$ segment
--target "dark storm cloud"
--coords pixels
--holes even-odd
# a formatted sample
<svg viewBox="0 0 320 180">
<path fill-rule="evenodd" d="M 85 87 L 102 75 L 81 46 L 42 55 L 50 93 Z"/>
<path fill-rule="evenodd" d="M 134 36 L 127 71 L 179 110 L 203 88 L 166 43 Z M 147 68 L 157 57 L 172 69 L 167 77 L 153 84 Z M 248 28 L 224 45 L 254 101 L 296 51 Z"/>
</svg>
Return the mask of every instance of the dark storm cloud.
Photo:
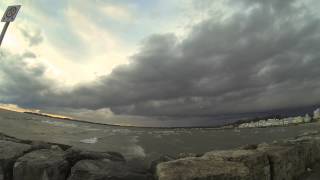
<svg viewBox="0 0 320 180">
<path fill-rule="evenodd" d="M 35 59 L 36 55 L 31 52 L 24 53 L 23 55 L 13 55 L 9 53 L 4 51 L 0 51 L 0 102 L 5 103 L 13 103 L 29 107 L 37 105 L 33 103 L 38 103 L 43 101 L 41 99 L 45 98 L 45 94 L 52 91 L 50 86 L 54 84 L 51 80 L 47 79 L 44 75 L 46 68 L 43 64 L 39 63 L 34 63 L 32 64 L 27 62 L 28 59 Z"/>
<path fill-rule="evenodd" d="M 259 111 L 308 105 L 320 103 L 320 24 L 319 17 L 308 9 L 313 5 L 291 0 L 272 0 L 268 1 L 258 0 L 245 0 L 241 2 L 228 1 L 229 5 L 237 9 L 229 18 L 212 17 L 195 26 L 187 37 L 181 41 L 172 34 L 154 35 L 148 38 L 138 53 L 132 56 L 130 64 L 120 66 L 114 69 L 112 73 L 91 83 L 83 84 L 67 92 L 54 93 L 38 102 L 39 105 L 95 109 L 110 107 L 113 112 L 123 114 L 156 115 L 210 115 L 222 113 L 234 113 Z M 42 83 L 34 85 L 39 87 L 37 91 L 46 90 Z"/>
</svg>

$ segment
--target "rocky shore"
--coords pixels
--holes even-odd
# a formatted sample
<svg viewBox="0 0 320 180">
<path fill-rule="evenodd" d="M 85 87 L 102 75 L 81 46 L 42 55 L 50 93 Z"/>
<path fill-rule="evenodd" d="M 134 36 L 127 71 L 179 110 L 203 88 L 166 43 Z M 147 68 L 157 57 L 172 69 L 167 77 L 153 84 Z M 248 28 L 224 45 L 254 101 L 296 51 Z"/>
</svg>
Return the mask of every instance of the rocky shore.
<svg viewBox="0 0 320 180">
<path fill-rule="evenodd" d="M 0 134 L 0 180 L 158 180 L 205 180 L 209 179 L 220 180 L 283 180 L 306 179 L 306 177 L 320 158 L 320 132 L 316 131 L 303 134 L 295 138 L 267 144 L 249 145 L 232 150 L 218 151 L 213 151 L 198 155 L 187 154 L 183 157 L 176 158 L 165 156 L 156 160 L 152 163 L 150 168 L 141 168 L 128 163 L 122 155 L 116 152 L 94 152 L 83 150 L 60 144 L 22 140 Z"/>
</svg>

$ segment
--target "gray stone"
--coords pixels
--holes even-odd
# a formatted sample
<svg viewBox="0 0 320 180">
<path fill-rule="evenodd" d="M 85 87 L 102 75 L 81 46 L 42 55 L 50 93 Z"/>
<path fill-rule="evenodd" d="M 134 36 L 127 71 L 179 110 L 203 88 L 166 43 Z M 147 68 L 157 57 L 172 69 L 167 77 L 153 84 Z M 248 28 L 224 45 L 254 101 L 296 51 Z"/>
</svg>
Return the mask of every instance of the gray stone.
<svg viewBox="0 0 320 180">
<path fill-rule="evenodd" d="M 303 149 L 299 146 L 285 145 L 260 145 L 258 148 L 259 151 L 265 152 L 268 156 L 271 169 L 271 175 L 273 180 L 287 180 L 296 179 L 302 174 L 303 174 L 306 168 L 305 163 L 304 153 Z"/>
<path fill-rule="evenodd" d="M 221 158 L 195 157 L 186 158 L 162 163 L 160 163 L 157 167 L 156 175 L 159 180 L 207 180 L 211 179 L 218 180 L 250 180 L 250 173 L 249 168 L 242 163 L 238 162 L 226 161 Z"/>
<path fill-rule="evenodd" d="M 48 149 L 52 148 L 51 147 L 51 144 L 41 141 L 32 141 L 31 144 L 33 150 Z"/>
<path fill-rule="evenodd" d="M 270 167 L 268 157 L 265 153 L 256 150 L 252 150 L 236 149 L 237 150 L 219 151 L 214 151 L 206 153 L 201 157 L 190 157 L 167 162 L 161 163 L 157 166 L 156 174 L 159 180 L 195 180 L 193 179 L 202 180 L 213 179 L 217 180 L 236 179 L 257 180 L 255 179 L 264 180 L 270 180 Z"/>
<path fill-rule="evenodd" d="M 320 160 L 320 140 L 318 137 L 314 137 L 304 136 L 288 142 L 287 144 L 289 144 L 292 146 L 296 147 L 299 151 L 300 159 L 301 159 L 301 163 L 304 163 L 304 167 L 308 167 L 312 165 Z"/>
<path fill-rule="evenodd" d="M 161 163 L 171 161 L 176 159 L 172 157 L 167 155 L 163 155 L 165 156 L 162 156 L 152 161 L 150 166 L 150 170 L 152 173 L 156 173 L 156 168 L 159 163 Z"/>
<path fill-rule="evenodd" d="M 315 164 L 312 168 L 312 171 L 309 171 L 304 174 L 304 176 L 301 176 L 301 179 L 306 180 L 319 180 L 320 178 L 320 164 L 319 163 Z"/>
<path fill-rule="evenodd" d="M 244 164 L 249 169 L 250 173 L 250 178 L 256 180 L 256 179 L 263 180 L 269 180 L 271 179 L 270 172 L 270 166 L 267 154 L 264 153 L 256 150 L 252 150 L 236 149 L 237 150 L 216 151 L 209 152 L 204 155 L 203 157 L 211 159 L 215 159 L 220 158 L 225 161 L 238 162 L 240 162 Z"/>
<path fill-rule="evenodd" d="M 253 150 L 257 149 L 258 145 L 256 144 L 249 144 L 245 145 L 241 147 L 240 148 L 240 149 L 249 150 Z"/>
<path fill-rule="evenodd" d="M 204 154 L 189 153 L 184 153 L 186 152 L 182 153 L 179 153 L 176 157 L 176 159 L 178 159 L 190 157 L 200 157 Z"/>
<path fill-rule="evenodd" d="M 58 151 L 63 151 L 61 147 L 57 145 L 51 145 L 50 149 Z"/>
<path fill-rule="evenodd" d="M 31 146 L 29 145 L 23 144 L 7 141 L 0 140 L 0 167 L 1 165 L 0 172 L 0 179 L 7 180 L 13 179 L 12 178 L 12 171 L 13 165 L 16 160 L 17 159 L 25 153 L 29 151 L 31 148 Z"/>
<path fill-rule="evenodd" d="M 320 139 L 316 137 L 302 136 L 302 137 L 289 141 L 284 141 L 273 144 L 261 144 L 256 147 L 245 148 L 233 150 L 221 151 L 214 151 L 206 153 L 201 157 L 191 157 L 158 164 L 156 174 L 159 180 L 200 180 L 213 179 L 217 180 L 234 179 L 258 179 L 267 180 L 271 179 L 276 180 L 290 180 L 299 179 L 301 176 L 312 164 L 320 159 Z"/>
<path fill-rule="evenodd" d="M 67 150 L 65 154 L 65 159 L 72 165 L 76 164 L 78 161 L 85 160 L 97 160 L 108 159 L 112 161 L 118 161 L 125 162 L 125 158 L 119 153 L 115 152 L 96 152 L 84 150 L 78 148 L 72 147 Z"/>
<path fill-rule="evenodd" d="M 43 149 L 34 151 L 23 156 L 18 159 L 14 165 L 13 174 L 15 180 L 62 180 L 66 179 L 69 170 L 69 166 L 68 162 L 64 158 L 64 152 L 59 150 L 47 149 Z"/>
<path fill-rule="evenodd" d="M 30 141 L 30 143 L 27 143 L 31 145 L 33 150 L 46 149 L 55 149 L 66 150 L 70 148 L 71 148 L 71 146 L 62 144 L 52 143 L 45 142 L 41 141 Z"/>
<path fill-rule="evenodd" d="M 147 180 L 151 179 L 151 175 L 150 175 L 145 171 L 140 171 L 128 166 L 123 162 L 119 162 L 111 161 L 106 159 L 104 160 L 85 160 L 79 161 L 73 168 L 72 166 L 71 174 L 68 180 Z"/>
</svg>

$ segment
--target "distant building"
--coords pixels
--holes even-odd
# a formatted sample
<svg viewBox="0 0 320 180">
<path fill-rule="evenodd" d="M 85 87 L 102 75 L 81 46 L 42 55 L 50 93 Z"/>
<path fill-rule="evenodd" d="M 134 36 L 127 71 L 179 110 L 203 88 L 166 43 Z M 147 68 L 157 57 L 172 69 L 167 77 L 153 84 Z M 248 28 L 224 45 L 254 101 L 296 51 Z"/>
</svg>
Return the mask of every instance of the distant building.
<svg viewBox="0 0 320 180">
<path fill-rule="evenodd" d="M 311 116 L 310 118 L 309 114 L 306 114 L 304 118 L 304 122 L 307 123 L 311 122 Z"/>
<path fill-rule="evenodd" d="M 286 118 L 281 121 L 283 121 L 283 125 L 289 125 L 290 123 L 290 119 L 288 118 Z"/>
<path fill-rule="evenodd" d="M 275 118 L 271 119 L 261 120 L 254 122 L 252 121 L 248 123 L 243 123 L 238 126 L 240 128 L 250 128 L 263 127 L 280 126 L 284 126 L 294 124 L 309 123 L 312 121 L 312 117 L 308 114 L 307 114 L 303 117 L 304 116 L 289 117 L 281 119 L 277 119 Z M 318 109 L 314 111 L 313 118 L 320 121 L 320 108 L 318 108 Z"/>
<path fill-rule="evenodd" d="M 295 117 L 293 119 L 293 123 L 295 124 L 299 124 L 304 122 L 304 118 L 300 116 Z"/>
<path fill-rule="evenodd" d="M 314 112 L 313 117 L 315 120 L 319 120 L 320 118 L 320 108 L 316 109 Z"/>
</svg>

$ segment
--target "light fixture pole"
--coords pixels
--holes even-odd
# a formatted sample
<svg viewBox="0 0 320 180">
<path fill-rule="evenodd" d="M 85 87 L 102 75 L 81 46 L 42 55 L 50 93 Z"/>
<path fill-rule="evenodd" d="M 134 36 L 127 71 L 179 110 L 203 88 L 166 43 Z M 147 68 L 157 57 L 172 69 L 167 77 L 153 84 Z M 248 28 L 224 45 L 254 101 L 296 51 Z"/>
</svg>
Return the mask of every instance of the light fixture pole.
<svg viewBox="0 0 320 180">
<path fill-rule="evenodd" d="M 2 30 L 0 37 L 0 48 L 2 43 L 2 42 L 5 34 L 7 30 L 10 23 L 11 22 L 6 22 Z"/>
<path fill-rule="evenodd" d="M 9 6 L 4 14 L 2 19 L 1 22 L 5 22 L 5 24 L 2 30 L 0 37 L 0 48 L 2 43 L 2 42 L 4 38 L 6 32 L 9 26 L 10 22 L 13 22 L 15 19 L 17 15 L 19 10 L 21 7 L 21 5 L 17 5 L 13 6 Z"/>
</svg>

